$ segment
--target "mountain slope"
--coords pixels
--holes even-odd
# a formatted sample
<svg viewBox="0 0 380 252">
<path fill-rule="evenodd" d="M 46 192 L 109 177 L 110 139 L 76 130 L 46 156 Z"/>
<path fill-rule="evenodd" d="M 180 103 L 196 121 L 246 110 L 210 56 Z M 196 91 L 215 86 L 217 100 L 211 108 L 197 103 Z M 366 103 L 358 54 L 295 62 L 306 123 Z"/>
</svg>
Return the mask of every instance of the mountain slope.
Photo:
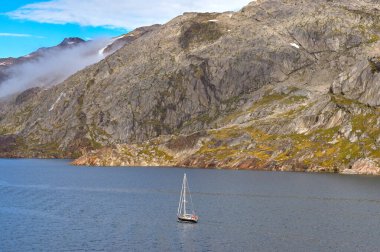
<svg viewBox="0 0 380 252">
<path fill-rule="evenodd" d="M 379 144 L 378 137 L 378 73 L 375 60 L 378 55 L 380 30 L 378 26 L 380 5 L 373 1 L 293 1 L 267 0 L 253 2 L 238 12 L 216 13 L 186 13 L 132 41 L 102 61 L 77 73 L 56 87 L 36 92 L 25 102 L 19 104 L 8 102 L 0 116 L 0 131 L 3 135 L 3 156 L 74 157 L 85 154 L 76 164 L 114 165 L 173 165 L 254 169 L 378 173 Z"/>
</svg>

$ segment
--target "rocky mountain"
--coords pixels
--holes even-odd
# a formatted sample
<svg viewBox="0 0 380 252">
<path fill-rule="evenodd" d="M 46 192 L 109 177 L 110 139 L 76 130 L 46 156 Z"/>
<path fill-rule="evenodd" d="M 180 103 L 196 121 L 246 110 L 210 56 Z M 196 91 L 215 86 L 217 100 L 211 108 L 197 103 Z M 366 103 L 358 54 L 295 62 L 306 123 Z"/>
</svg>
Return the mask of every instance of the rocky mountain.
<svg viewBox="0 0 380 252">
<path fill-rule="evenodd" d="M 161 26 L 157 26 L 133 39 L 105 59 L 73 75 L 62 83 L 47 90 L 39 89 L 29 90 L 0 104 L 0 155 L 6 157 L 81 157 L 74 162 L 80 165 L 160 165 L 292 171 L 317 171 L 368 174 L 380 174 L 380 112 L 379 108 L 380 68 L 380 4 L 374 0 L 357 1 L 353 0 L 257 0 L 237 12 L 215 13 L 186 13 Z"/>
</svg>

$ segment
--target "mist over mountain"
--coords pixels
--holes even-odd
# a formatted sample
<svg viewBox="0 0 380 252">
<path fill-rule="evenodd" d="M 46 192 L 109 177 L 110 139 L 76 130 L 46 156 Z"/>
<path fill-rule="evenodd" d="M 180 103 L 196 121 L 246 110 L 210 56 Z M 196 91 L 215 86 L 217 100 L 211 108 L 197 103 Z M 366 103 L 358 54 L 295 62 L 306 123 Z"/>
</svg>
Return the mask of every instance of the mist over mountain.
<svg viewBox="0 0 380 252">
<path fill-rule="evenodd" d="M 79 38 L 68 38 L 63 40 L 60 44 L 54 47 L 46 48 L 42 48 L 26 56 L 15 59 L 0 59 L 2 63 L 0 70 L 0 74 L 3 78 L 0 78 L 0 98 L 13 94 L 21 92 L 27 89 L 35 87 L 48 88 L 62 82 L 68 77 L 90 65 L 98 62 L 116 50 L 104 52 L 104 49 L 111 44 L 116 39 L 98 39 L 90 41 L 85 41 Z"/>
</svg>

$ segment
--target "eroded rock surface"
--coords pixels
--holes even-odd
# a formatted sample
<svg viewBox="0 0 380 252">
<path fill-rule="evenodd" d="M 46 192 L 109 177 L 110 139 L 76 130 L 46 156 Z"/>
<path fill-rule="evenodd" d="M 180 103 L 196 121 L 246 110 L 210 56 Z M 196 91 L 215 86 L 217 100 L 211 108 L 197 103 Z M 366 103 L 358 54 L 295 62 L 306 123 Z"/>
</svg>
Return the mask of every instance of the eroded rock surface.
<svg viewBox="0 0 380 252">
<path fill-rule="evenodd" d="M 343 173 L 346 174 L 373 175 L 380 175 L 380 168 L 378 164 L 372 160 L 370 159 L 359 159 L 353 164 L 351 169 L 347 169 L 343 170 Z"/>
<path fill-rule="evenodd" d="M 244 169 L 341 172 L 362 158 L 371 159 L 376 167 L 379 156 L 379 129 L 380 81 L 375 58 L 380 55 L 379 30 L 380 5 L 375 1 L 327 1 L 263 0 L 253 2 L 238 12 L 214 13 L 186 13 L 161 26 L 156 26 L 148 31 L 142 29 L 139 36 L 102 61 L 79 72 L 56 87 L 38 92 L 23 102 L 8 101 L 0 104 L 0 132 L 4 135 L 17 135 L 25 144 L 18 152 L 39 156 L 33 150 L 44 145 L 41 155 L 62 153 L 67 157 L 81 157 L 75 164 L 110 165 L 171 165 Z"/>
</svg>

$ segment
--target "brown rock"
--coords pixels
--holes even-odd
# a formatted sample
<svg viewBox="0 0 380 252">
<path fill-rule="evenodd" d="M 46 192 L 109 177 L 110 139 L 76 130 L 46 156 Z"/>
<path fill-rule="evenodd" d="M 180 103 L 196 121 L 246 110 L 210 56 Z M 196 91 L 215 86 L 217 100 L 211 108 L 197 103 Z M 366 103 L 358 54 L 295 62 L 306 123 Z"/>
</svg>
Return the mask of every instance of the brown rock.
<svg viewBox="0 0 380 252">
<path fill-rule="evenodd" d="M 343 170 L 342 174 L 351 174 L 370 175 L 380 175 L 380 168 L 378 164 L 375 161 L 368 158 L 363 158 L 365 159 L 360 159 L 358 160 L 353 164 L 351 169 L 347 169 Z"/>
</svg>

